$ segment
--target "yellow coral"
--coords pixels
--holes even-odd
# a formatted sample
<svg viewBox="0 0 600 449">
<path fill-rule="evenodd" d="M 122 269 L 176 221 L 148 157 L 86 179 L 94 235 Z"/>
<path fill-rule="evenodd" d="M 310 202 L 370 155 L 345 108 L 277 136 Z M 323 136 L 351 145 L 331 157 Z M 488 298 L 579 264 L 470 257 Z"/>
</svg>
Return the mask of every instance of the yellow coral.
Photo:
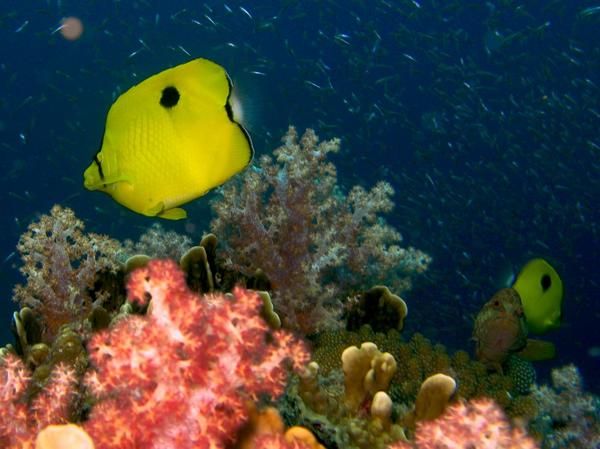
<svg viewBox="0 0 600 449">
<path fill-rule="evenodd" d="M 365 378 L 371 367 L 371 361 L 379 352 L 376 345 L 369 342 L 364 342 L 359 349 L 357 346 L 351 346 L 345 349 L 341 357 L 345 383 L 345 402 L 349 409 L 356 411 L 365 399 L 367 392 L 364 382 Z"/>
<path fill-rule="evenodd" d="M 350 410 L 356 411 L 366 398 L 371 397 L 379 391 L 385 391 L 389 386 L 390 382 L 396 371 L 396 362 L 393 356 L 389 353 L 382 353 L 373 342 L 364 342 L 360 348 L 353 346 L 346 348 L 342 354 L 342 368 L 345 378 L 345 400 L 346 404 Z"/>
<path fill-rule="evenodd" d="M 330 373 L 340 366 L 339 357 L 344 341 L 357 346 L 357 340 L 377 342 L 378 351 L 388 351 L 396 361 L 396 372 L 391 381 L 387 392 L 394 403 L 410 407 L 415 403 L 421 385 L 427 377 L 437 373 L 447 374 L 458 381 L 454 397 L 467 399 L 483 396 L 492 397 L 509 411 L 516 398 L 508 394 L 512 389 L 512 380 L 507 376 L 488 373 L 485 365 L 470 358 L 466 351 L 458 351 L 450 356 L 443 345 L 433 344 L 421 334 L 414 334 L 409 342 L 404 342 L 398 332 L 374 333 L 369 326 L 364 326 L 358 332 L 338 331 L 321 333 L 316 340 L 315 359 L 321 364 L 327 365 L 328 369 L 323 369 L 322 373 Z M 341 409 L 328 404 L 326 408 L 330 417 Z M 365 389 L 356 394 L 357 398 L 366 398 Z M 336 397 L 342 402 L 343 393 Z M 353 407 L 360 401 L 355 399 Z M 341 414 L 335 416 L 349 416 Z M 332 359 L 337 356 L 337 360 Z"/>
<path fill-rule="evenodd" d="M 391 425 L 391 420 L 392 408 L 393 404 L 391 399 L 388 394 L 383 391 L 378 391 L 374 396 L 372 401 L 370 410 L 372 417 L 377 418 L 384 428 L 389 428 Z"/>
<path fill-rule="evenodd" d="M 90 436 L 84 429 L 77 425 L 73 424 L 66 424 L 64 425 L 51 425 L 41 430 L 37 436 L 35 443 L 35 449 L 61 449 L 65 448 L 74 449 L 94 449 L 94 444 Z"/>
<path fill-rule="evenodd" d="M 457 368 L 462 368 L 467 366 L 470 362 L 470 358 L 467 352 L 463 350 L 458 350 L 460 351 L 455 352 L 453 356 L 452 357 L 452 365 Z"/>
<path fill-rule="evenodd" d="M 340 368 L 340 361 L 342 352 L 349 346 L 354 345 L 359 345 L 361 340 L 358 334 L 354 332 L 349 332 L 342 329 L 335 329 L 322 332 L 316 337 L 315 348 L 312 355 L 314 360 L 319 364 L 322 373 L 327 374 L 332 370 Z M 370 337 L 361 341 L 371 341 Z"/>
<path fill-rule="evenodd" d="M 539 406 L 536 400 L 533 395 L 524 395 L 515 397 L 508 408 L 507 412 L 509 417 L 514 418 L 519 418 L 527 422 L 538 416 L 539 410 Z"/>
<path fill-rule="evenodd" d="M 456 389 L 456 382 L 452 377 L 439 373 L 427 378 L 421 386 L 415 402 L 414 421 L 432 420 L 438 418 L 443 413 L 448 402 Z"/>
</svg>

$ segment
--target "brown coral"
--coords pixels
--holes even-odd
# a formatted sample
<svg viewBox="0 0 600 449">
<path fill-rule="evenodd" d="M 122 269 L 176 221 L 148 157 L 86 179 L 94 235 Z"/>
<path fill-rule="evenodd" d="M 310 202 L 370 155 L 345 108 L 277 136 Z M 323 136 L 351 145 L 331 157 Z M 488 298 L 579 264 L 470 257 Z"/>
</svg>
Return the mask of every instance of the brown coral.
<svg viewBox="0 0 600 449">
<path fill-rule="evenodd" d="M 408 308 L 404 300 L 390 291 L 386 286 L 375 286 L 370 289 L 355 296 L 348 303 L 348 312 L 345 314 L 347 330 L 356 330 L 368 323 L 375 332 L 385 332 L 391 329 L 403 330 L 404 321 L 408 313 Z"/>
<path fill-rule="evenodd" d="M 23 265 L 20 270 L 27 280 L 26 284 L 15 286 L 13 299 L 23 306 L 29 306 L 43 321 L 43 341 L 50 342 L 61 325 L 82 319 L 90 312 L 94 299 L 89 295 L 100 272 L 107 271 L 116 271 L 119 266 L 115 256 L 121 249 L 119 242 L 102 235 L 84 232 L 84 223 L 76 217 L 72 210 L 56 205 L 51 209 L 50 215 L 43 215 L 40 220 L 29 225 L 28 229 L 21 237 L 17 246 Z"/>
</svg>

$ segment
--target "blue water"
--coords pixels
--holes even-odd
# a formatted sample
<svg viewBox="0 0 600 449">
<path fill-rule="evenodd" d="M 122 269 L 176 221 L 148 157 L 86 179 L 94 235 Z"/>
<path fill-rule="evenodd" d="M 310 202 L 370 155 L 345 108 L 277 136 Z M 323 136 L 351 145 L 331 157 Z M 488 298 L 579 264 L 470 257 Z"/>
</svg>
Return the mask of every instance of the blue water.
<svg viewBox="0 0 600 449">
<path fill-rule="evenodd" d="M 10 341 L 11 288 L 18 281 L 18 257 L 10 256 L 25 226 L 56 203 L 73 208 L 89 230 L 120 238 L 137 236 L 153 221 L 133 214 L 103 195 L 82 188 L 82 173 L 99 146 L 107 110 L 118 94 L 150 75 L 200 55 L 224 65 L 238 87 L 258 155 L 270 153 L 289 124 L 314 128 L 322 138 L 342 137 L 342 152 L 334 158 L 342 186 L 371 185 L 383 178 L 396 188 L 396 209 L 385 218 L 401 230 L 407 244 L 428 251 L 435 260 L 429 272 L 405 298 L 410 306 L 406 334 L 419 331 L 453 349 L 471 348 L 472 319 L 484 302 L 532 256 L 546 257 L 561 274 L 566 288 L 563 326 L 544 337 L 558 344 L 558 359 L 540 366 L 542 370 L 572 361 L 582 368 L 588 388 L 600 391 L 600 380 L 590 374 L 600 369 L 600 359 L 588 355 L 591 348 L 600 346 L 598 289 L 600 196 L 600 12 L 581 13 L 596 4 L 583 1 L 357 1 L 208 2 L 186 1 L 65 1 L 27 2 L 5 0 L 0 8 L 0 86 L 0 155 L 2 213 L 0 217 L 1 299 L 0 342 Z M 67 41 L 54 32 L 63 16 L 79 16 L 86 30 L 78 41 Z M 207 199 L 198 200 L 187 208 L 198 238 L 211 219 Z M 185 233 L 185 223 L 163 223 L 170 228 Z"/>
</svg>

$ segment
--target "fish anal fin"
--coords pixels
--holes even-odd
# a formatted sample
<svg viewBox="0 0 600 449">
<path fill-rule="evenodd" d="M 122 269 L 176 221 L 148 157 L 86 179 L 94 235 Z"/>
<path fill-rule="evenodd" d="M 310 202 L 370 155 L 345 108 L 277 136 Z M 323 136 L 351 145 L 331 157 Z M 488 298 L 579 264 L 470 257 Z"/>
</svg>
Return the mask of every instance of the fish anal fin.
<svg viewBox="0 0 600 449">
<path fill-rule="evenodd" d="M 185 210 L 181 208 L 172 208 L 170 209 L 164 210 L 157 214 L 158 217 L 171 220 L 178 220 L 183 219 L 187 217 L 187 214 Z"/>
</svg>

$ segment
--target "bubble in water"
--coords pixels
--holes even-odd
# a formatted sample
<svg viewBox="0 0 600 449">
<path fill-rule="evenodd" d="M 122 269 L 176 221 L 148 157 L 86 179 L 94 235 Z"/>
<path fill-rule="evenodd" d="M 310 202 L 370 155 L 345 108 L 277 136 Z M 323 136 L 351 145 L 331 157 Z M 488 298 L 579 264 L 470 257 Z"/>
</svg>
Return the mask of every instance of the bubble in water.
<svg viewBox="0 0 600 449">
<path fill-rule="evenodd" d="M 60 32 L 63 37 L 68 40 L 76 40 L 82 35 L 83 31 L 83 25 L 80 19 L 73 17 L 62 18 Z"/>
</svg>

